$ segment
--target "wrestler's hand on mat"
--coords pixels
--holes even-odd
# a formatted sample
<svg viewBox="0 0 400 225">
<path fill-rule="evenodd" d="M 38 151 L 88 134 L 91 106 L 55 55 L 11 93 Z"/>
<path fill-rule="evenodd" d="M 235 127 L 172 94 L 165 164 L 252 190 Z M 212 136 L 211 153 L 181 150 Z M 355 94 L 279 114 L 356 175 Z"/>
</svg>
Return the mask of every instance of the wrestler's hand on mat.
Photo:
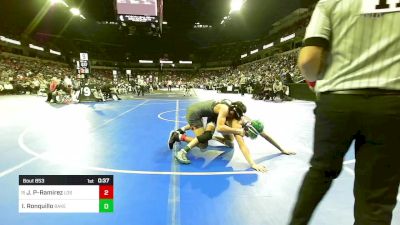
<svg viewBox="0 0 400 225">
<path fill-rule="evenodd" d="M 263 173 L 267 171 L 267 168 L 264 166 L 259 164 L 255 164 L 255 163 L 251 165 L 251 169 L 252 168 L 257 171 L 262 172 L 263 172 Z"/>
</svg>

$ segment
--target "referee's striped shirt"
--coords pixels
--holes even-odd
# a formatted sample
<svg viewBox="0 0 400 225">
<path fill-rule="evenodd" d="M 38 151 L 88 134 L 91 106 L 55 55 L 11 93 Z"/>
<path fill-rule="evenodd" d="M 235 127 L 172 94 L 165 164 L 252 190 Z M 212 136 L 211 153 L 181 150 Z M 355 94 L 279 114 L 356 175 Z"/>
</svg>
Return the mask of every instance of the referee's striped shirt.
<svg viewBox="0 0 400 225">
<path fill-rule="evenodd" d="M 316 91 L 320 92 L 368 88 L 377 88 L 391 90 L 400 90 L 400 0 L 320 0 L 317 4 L 307 29 L 304 41 L 304 46 L 321 46 L 328 50 L 325 69 L 321 74 L 321 78 L 317 82 Z"/>
</svg>

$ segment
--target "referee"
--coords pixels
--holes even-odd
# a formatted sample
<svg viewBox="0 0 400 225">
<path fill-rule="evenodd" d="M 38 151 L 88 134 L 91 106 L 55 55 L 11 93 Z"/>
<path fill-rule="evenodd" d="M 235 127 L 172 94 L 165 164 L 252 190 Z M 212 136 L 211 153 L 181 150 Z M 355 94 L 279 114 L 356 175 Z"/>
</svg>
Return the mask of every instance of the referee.
<svg viewBox="0 0 400 225">
<path fill-rule="evenodd" d="M 390 225 L 400 182 L 400 33 L 398 28 L 400 23 L 400 2 L 385 0 L 320 0 L 316 6 L 305 35 L 304 46 L 300 52 L 298 62 L 300 70 L 309 83 L 316 81 L 315 90 L 318 96 L 317 106 L 315 110 L 316 118 L 314 140 L 314 153 L 310 162 L 311 166 L 304 179 L 295 205 L 290 223 L 292 225 L 308 224 L 313 212 L 330 187 L 333 180 L 337 178 L 342 169 L 343 159 L 352 142 L 355 141 L 355 155 L 356 159 L 355 170 L 354 193 L 355 200 L 354 211 L 355 225 Z"/>
</svg>

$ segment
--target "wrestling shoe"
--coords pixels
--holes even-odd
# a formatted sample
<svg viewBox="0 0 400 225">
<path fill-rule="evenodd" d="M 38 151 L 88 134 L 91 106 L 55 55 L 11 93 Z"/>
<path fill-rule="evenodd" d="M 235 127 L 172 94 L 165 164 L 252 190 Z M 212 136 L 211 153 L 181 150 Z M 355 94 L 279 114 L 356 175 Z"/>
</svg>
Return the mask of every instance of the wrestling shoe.
<svg viewBox="0 0 400 225">
<path fill-rule="evenodd" d="M 184 164 L 190 164 L 191 162 L 187 157 L 187 152 L 183 149 L 180 150 L 175 153 L 175 158 L 179 163 Z"/>
<path fill-rule="evenodd" d="M 168 141 L 168 146 L 171 151 L 173 148 L 174 143 L 176 142 L 180 142 L 179 137 L 179 133 L 177 131 L 173 130 L 172 132 L 171 130 Z"/>
</svg>

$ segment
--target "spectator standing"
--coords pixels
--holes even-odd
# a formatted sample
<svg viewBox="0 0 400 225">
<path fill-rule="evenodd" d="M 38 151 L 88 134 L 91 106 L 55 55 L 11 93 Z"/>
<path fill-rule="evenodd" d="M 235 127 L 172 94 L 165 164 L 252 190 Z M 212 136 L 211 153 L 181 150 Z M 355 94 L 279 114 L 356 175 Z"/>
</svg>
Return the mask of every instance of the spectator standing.
<svg viewBox="0 0 400 225">
<path fill-rule="evenodd" d="M 47 99 L 46 102 L 50 102 L 51 100 L 55 98 L 55 93 L 57 89 L 57 87 L 59 83 L 58 79 L 55 77 L 53 77 L 49 85 L 49 90 L 47 95 Z"/>
</svg>

